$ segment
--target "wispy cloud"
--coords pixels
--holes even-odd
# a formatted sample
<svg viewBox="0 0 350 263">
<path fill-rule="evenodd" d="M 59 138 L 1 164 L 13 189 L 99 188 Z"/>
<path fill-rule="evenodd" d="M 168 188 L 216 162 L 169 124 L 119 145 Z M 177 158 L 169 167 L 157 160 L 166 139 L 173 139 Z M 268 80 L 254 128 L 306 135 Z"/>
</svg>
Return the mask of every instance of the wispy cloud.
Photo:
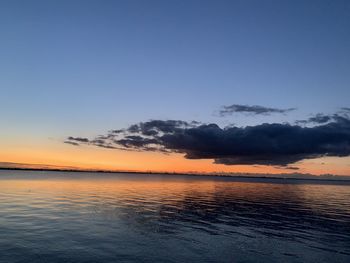
<svg viewBox="0 0 350 263">
<path fill-rule="evenodd" d="M 341 109 L 340 107 L 341 111 L 345 112 L 350 113 L 350 107 L 341 107 Z"/>
<path fill-rule="evenodd" d="M 219 114 L 220 116 L 224 116 L 231 115 L 235 113 L 239 113 L 257 115 L 269 115 L 275 113 L 283 114 L 287 113 L 296 109 L 296 108 L 281 109 L 277 108 L 266 107 L 257 105 L 248 106 L 250 105 L 232 104 L 234 105 L 224 106 L 220 109 Z"/>
<path fill-rule="evenodd" d="M 71 142 L 68 138 L 65 142 L 64 140 L 64 143 L 76 146 L 79 146 L 79 143 L 72 141 Z"/>
<path fill-rule="evenodd" d="M 344 119 L 350 119 L 350 108 L 342 107 L 341 110 L 336 113 L 332 114 L 328 114 L 318 113 L 313 116 L 308 118 L 309 119 L 302 120 L 298 120 L 294 123 L 299 124 L 324 124 L 332 121 L 336 121 Z"/>
<path fill-rule="evenodd" d="M 323 124 L 332 121 L 336 115 L 327 115 L 320 113 L 317 114 L 305 120 L 299 120 L 295 122 L 298 124 L 310 124 L 308 123 L 315 124 Z"/>
<path fill-rule="evenodd" d="M 89 139 L 88 138 L 76 137 L 68 137 L 67 139 L 72 142 L 80 142 L 85 143 L 89 142 Z"/>
</svg>

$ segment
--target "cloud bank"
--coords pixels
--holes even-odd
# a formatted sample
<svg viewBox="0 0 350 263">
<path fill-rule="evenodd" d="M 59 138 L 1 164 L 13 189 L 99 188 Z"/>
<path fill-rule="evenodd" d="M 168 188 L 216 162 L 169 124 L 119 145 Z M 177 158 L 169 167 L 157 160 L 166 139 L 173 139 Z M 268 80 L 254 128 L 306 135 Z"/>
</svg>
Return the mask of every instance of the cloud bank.
<svg viewBox="0 0 350 263">
<path fill-rule="evenodd" d="M 312 121 L 318 124 L 312 127 L 307 127 L 297 124 L 293 125 L 285 123 L 266 123 L 253 126 L 239 127 L 228 126 L 223 128 L 214 123 L 204 124 L 197 122 L 188 122 L 180 120 L 153 120 L 134 124 L 124 129 L 114 130 L 92 139 L 75 137 L 68 137 L 65 142 L 79 146 L 85 144 L 106 148 L 139 151 L 154 151 L 168 153 L 182 153 L 188 159 L 212 159 L 216 164 L 235 165 L 268 165 L 286 167 L 302 160 L 328 156 L 336 156 L 341 157 L 350 156 L 350 119 L 348 115 L 334 114 L 325 119 L 323 115 Z"/>
</svg>

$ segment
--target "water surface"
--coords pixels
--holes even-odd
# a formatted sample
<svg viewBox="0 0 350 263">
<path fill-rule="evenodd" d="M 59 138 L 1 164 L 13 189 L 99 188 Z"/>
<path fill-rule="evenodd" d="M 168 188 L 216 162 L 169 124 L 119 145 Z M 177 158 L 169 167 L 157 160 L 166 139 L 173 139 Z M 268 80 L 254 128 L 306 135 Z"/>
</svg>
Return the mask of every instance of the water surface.
<svg viewBox="0 0 350 263">
<path fill-rule="evenodd" d="M 0 262 L 51 262 L 223 262 L 350 262 L 350 185 L 345 183 L 263 179 L 242 179 L 193 176 L 73 173 L 24 171 L 0 171 Z"/>
</svg>

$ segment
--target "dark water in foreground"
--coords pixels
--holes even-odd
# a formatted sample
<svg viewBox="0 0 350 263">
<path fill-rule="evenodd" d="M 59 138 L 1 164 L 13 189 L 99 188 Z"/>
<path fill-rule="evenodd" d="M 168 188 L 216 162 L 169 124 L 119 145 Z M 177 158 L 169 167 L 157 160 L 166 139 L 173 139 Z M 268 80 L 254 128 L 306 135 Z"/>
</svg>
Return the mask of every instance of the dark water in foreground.
<svg viewBox="0 0 350 263">
<path fill-rule="evenodd" d="M 304 181 L 262 180 L 200 177 L 145 175 L 121 175 L 45 172 L 0 171 L 0 262 L 51 262 L 229 262 L 350 262 L 350 185 L 315 183 Z"/>
</svg>

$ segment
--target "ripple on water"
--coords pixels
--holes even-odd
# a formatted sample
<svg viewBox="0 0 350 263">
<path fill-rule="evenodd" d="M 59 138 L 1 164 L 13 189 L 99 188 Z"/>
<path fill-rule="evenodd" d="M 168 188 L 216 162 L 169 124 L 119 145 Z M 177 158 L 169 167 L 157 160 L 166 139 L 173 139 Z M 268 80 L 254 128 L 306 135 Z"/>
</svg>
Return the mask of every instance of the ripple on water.
<svg viewBox="0 0 350 263">
<path fill-rule="evenodd" d="M 0 262 L 158 262 L 350 262 L 350 186 L 331 184 L 280 184 L 267 181 L 256 181 L 201 177 L 116 175 L 110 176 L 58 173 L 12 172 L 0 171 Z"/>
</svg>

